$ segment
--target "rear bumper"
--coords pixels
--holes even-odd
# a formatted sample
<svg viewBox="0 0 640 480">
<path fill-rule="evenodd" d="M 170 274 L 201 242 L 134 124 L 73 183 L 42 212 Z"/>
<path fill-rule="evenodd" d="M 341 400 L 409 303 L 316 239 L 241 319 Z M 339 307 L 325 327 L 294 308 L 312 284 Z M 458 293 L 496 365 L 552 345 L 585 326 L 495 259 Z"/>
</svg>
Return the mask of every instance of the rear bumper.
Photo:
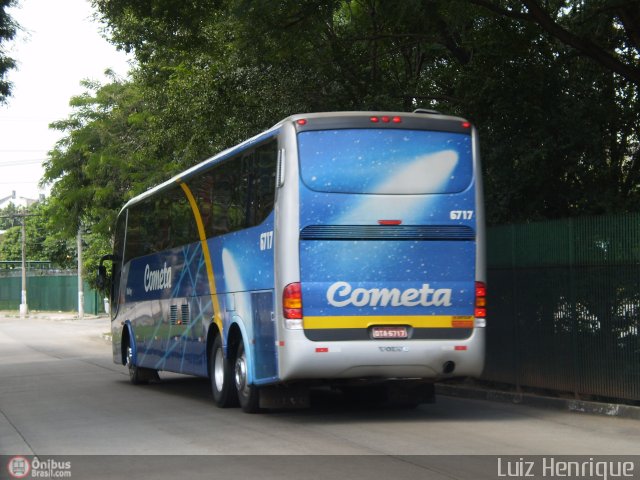
<svg viewBox="0 0 640 480">
<path fill-rule="evenodd" d="M 285 332 L 284 340 L 279 342 L 278 352 L 280 380 L 371 378 L 421 378 L 434 380 L 456 376 L 479 376 L 484 368 L 485 340 L 485 328 L 475 328 L 469 338 L 462 340 L 382 340 L 315 342 L 306 338 L 302 330 L 290 330 Z"/>
</svg>

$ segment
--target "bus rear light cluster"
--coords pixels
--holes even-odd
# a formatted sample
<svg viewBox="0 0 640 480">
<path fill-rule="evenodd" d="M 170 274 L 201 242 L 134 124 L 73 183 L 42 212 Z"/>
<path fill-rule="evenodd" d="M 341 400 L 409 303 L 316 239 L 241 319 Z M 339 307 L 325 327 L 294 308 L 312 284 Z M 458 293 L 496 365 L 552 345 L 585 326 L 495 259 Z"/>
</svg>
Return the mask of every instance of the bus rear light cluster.
<svg viewBox="0 0 640 480">
<path fill-rule="evenodd" d="M 486 286 L 484 282 L 475 282 L 475 311 L 474 316 L 477 318 L 486 319 Z"/>
<path fill-rule="evenodd" d="M 399 116 L 373 116 L 369 118 L 372 123 L 395 123 L 397 124 L 402 122 L 402 118 Z"/>
<path fill-rule="evenodd" d="M 283 315 L 285 319 L 285 326 L 290 329 L 298 329 L 302 328 L 302 302 L 301 285 L 298 281 L 287 285 L 284 289 L 283 294 Z"/>
</svg>

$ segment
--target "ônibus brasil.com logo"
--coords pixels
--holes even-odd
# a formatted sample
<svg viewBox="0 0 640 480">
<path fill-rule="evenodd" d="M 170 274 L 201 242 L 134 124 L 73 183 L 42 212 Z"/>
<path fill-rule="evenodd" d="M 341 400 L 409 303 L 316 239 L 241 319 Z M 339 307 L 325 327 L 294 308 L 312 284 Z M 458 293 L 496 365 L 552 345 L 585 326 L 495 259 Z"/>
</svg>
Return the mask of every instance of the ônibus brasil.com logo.
<svg viewBox="0 0 640 480">
<path fill-rule="evenodd" d="M 21 479 L 28 478 L 71 478 L 71 462 L 67 461 L 57 461 L 52 459 L 40 460 L 36 456 L 31 460 L 23 456 L 15 456 L 10 459 L 7 465 L 7 470 L 11 478 Z"/>
<path fill-rule="evenodd" d="M 29 460 L 26 458 L 21 456 L 17 456 L 10 459 L 7 465 L 7 469 L 9 474 L 12 478 L 26 478 L 31 470 L 31 466 Z"/>
</svg>

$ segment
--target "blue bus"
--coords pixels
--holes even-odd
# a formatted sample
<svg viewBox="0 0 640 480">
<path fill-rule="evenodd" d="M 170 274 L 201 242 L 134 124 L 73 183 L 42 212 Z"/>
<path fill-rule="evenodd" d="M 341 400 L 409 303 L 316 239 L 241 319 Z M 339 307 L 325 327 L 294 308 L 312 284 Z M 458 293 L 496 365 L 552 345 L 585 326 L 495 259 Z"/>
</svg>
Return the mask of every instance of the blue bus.
<svg viewBox="0 0 640 480">
<path fill-rule="evenodd" d="M 286 118 L 268 130 L 189 169 L 126 203 L 117 217 L 114 246 L 111 282 L 111 322 L 114 362 L 127 366 L 133 384 L 156 379 L 160 370 L 210 378 L 214 402 L 221 407 L 240 405 L 245 412 L 307 402 L 309 388 L 320 386 L 349 391 L 381 392 L 388 398 L 415 404 L 432 398 L 434 381 L 450 377 L 480 375 L 484 362 L 486 307 L 483 207 L 478 142 L 475 128 L 466 120 L 429 111 L 409 113 L 354 112 L 300 114 Z"/>
</svg>

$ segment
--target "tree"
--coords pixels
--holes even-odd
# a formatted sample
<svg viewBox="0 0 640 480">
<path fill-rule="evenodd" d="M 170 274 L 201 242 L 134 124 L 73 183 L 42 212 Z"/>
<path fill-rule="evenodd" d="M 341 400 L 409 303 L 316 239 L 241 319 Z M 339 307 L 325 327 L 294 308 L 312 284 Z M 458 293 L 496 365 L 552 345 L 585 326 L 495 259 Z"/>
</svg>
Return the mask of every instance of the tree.
<svg viewBox="0 0 640 480">
<path fill-rule="evenodd" d="M 0 0 L 0 104 L 5 103 L 7 98 L 11 92 L 11 83 L 6 78 L 7 73 L 16 66 L 15 61 L 6 55 L 4 44 L 14 38 L 17 30 L 17 25 L 10 15 L 5 11 L 10 7 L 16 4 L 16 0 Z"/>
<path fill-rule="evenodd" d="M 467 117 L 480 127 L 488 218 L 491 224 L 636 209 L 640 198 L 640 97 L 633 76 L 625 75 L 569 42 L 568 37 L 588 40 L 629 69 L 638 68 L 636 16 L 627 3 L 555 1 L 545 3 L 544 10 L 534 1 L 432 0 L 314 0 L 187 2 L 172 0 L 93 0 L 118 47 L 133 51 L 139 63 L 129 82 L 114 79 L 110 85 L 85 84 L 88 93 L 72 100 L 75 111 L 70 118 L 52 125 L 67 135 L 51 153 L 44 179 L 54 183 L 52 206 L 68 237 L 74 235 L 80 223 L 106 236 L 118 209 L 130 196 L 267 127 L 288 114 L 306 111 L 362 109 L 405 110 L 425 106 Z"/>
<path fill-rule="evenodd" d="M 493 224 L 611 212 L 636 211 L 640 197 L 640 141 L 638 134 L 640 123 L 640 88 L 631 75 L 621 75 L 618 70 L 594 58 L 608 54 L 630 71 L 638 68 L 637 23 L 629 19 L 624 30 L 620 19 L 629 13 L 628 6 L 639 2 L 547 2 L 543 12 L 535 2 L 470 1 L 483 6 L 489 15 L 483 22 L 492 29 L 485 32 L 479 44 L 485 47 L 474 52 L 474 60 L 463 73 L 469 109 L 482 132 L 489 219 Z M 589 54 L 569 43 L 560 41 L 568 36 L 582 39 L 602 54 Z M 551 18 L 556 26 L 539 26 L 543 16 Z"/>
<path fill-rule="evenodd" d="M 49 213 L 61 232 L 69 238 L 74 238 L 81 226 L 90 227 L 94 232 L 108 237 L 118 211 L 125 201 L 164 177 L 164 169 L 157 166 L 146 136 L 146 128 L 151 120 L 144 106 L 138 86 L 112 77 L 112 83 L 104 85 L 84 80 L 85 93 L 72 99 L 73 112 L 68 119 L 53 123 L 51 127 L 66 134 L 49 154 L 42 183 L 53 183 Z"/>
<path fill-rule="evenodd" d="M 535 0 L 524 0 L 513 2 L 506 2 L 499 0 L 470 0 L 470 2 L 482 6 L 495 13 L 522 22 L 533 22 L 554 38 L 605 68 L 640 87 L 640 1 L 599 0 L 590 2 L 578 1 L 556 1 L 541 3 Z"/>
<path fill-rule="evenodd" d="M 16 225 L 15 224 L 16 214 L 20 213 L 20 208 L 16 206 L 12 201 L 6 207 L 0 210 L 0 230 L 6 230 Z"/>
<path fill-rule="evenodd" d="M 75 244 L 62 237 L 52 229 L 48 203 L 39 202 L 28 209 L 18 209 L 12 204 L 2 210 L 3 215 L 13 215 L 8 219 L 11 225 L 4 233 L 0 242 L 0 261 L 20 261 L 22 257 L 22 224 L 25 223 L 26 259 L 32 261 L 51 261 L 53 266 L 64 268 L 73 267 L 76 256 Z"/>
</svg>

